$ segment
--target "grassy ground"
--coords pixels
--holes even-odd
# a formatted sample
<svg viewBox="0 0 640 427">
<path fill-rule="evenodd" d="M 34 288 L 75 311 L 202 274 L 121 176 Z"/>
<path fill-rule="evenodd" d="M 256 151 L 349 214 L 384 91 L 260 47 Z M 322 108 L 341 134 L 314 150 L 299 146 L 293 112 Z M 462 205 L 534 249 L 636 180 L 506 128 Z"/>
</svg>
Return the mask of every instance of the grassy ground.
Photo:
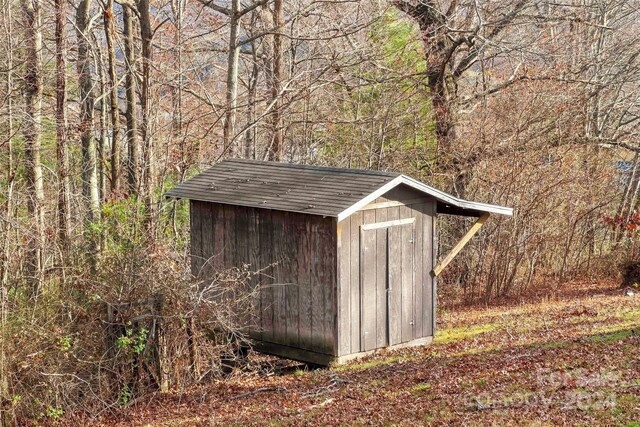
<svg viewBox="0 0 640 427">
<path fill-rule="evenodd" d="M 439 329 L 434 344 L 422 348 L 380 353 L 371 357 L 334 368 L 310 371 L 294 369 L 272 375 L 239 373 L 224 381 L 180 393 L 157 396 L 149 403 L 129 410 L 117 420 L 104 420 L 105 425 L 175 426 L 246 425 L 292 426 L 297 425 L 466 425 L 533 426 L 556 425 L 640 426 L 640 295 L 626 296 L 612 284 L 583 284 L 562 292 L 553 300 L 541 300 L 524 304 L 512 301 L 496 307 L 456 309 L 439 313 Z"/>
</svg>

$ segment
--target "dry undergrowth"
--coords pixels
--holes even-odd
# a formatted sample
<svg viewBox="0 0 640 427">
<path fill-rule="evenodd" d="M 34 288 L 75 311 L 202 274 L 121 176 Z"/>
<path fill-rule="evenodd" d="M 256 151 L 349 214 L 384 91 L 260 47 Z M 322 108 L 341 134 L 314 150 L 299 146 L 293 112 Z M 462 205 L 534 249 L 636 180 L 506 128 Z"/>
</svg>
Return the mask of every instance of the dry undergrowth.
<svg viewBox="0 0 640 427">
<path fill-rule="evenodd" d="M 312 371 L 289 369 L 269 374 L 262 371 L 235 374 L 229 379 L 191 389 L 153 397 L 148 402 L 101 420 L 97 425 L 120 426 L 299 425 L 590 425 L 640 426 L 640 295 L 627 296 L 611 283 L 567 285 L 567 293 L 529 303 L 509 301 L 492 308 L 467 308 L 441 312 L 439 330 L 435 343 L 422 348 L 388 352 L 338 367 Z M 70 425 L 87 424 L 87 420 L 69 420 Z"/>
</svg>

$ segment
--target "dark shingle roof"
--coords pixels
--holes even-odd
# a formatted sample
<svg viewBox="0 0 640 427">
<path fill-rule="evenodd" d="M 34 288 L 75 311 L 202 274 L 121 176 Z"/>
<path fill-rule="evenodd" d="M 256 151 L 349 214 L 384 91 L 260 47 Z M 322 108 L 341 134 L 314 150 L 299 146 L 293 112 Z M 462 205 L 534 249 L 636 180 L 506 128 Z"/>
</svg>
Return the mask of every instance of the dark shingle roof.
<svg viewBox="0 0 640 427">
<path fill-rule="evenodd" d="M 167 193 L 168 197 L 184 198 L 195 200 L 307 213 L 319 215 L 334 216 L 348 208 L 366 196 L 399 176 L 399 173 L 325 167 L 234 159 L 229 159 L 219 163 L 191 179 L 175 187 Z"/>
<path fill-rule="evenodd" d="M 302 165 L 237 159 L 228 159 L 217 164 L 200 174 L 168 191 L 166 197 L 183 198 L 201 201 L 243 206 L 255 207 L 335 217 L 340 221 L 401 183 L 434 198 L 438 201 L 438 211 L 463 215 L 479 216 L 482 211 L 512 216 L 512 209 L 504 207 L 469 201 L 457 198 L 399 173 Z"/>
</svg>

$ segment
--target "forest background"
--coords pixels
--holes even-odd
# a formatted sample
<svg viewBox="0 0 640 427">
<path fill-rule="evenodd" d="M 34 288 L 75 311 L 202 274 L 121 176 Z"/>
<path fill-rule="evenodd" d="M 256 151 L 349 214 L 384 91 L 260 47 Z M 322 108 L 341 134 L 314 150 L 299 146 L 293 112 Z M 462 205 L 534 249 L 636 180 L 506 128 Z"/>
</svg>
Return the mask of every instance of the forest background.
<svg viewBox="0 0 640 427">
<path fill-rule="evenodd" d="M 218 375 L 230 346 L 219 331 L 238 333 L 234 315 L 251 307 L 239 294 L 233 307 L 222 307 L 206 294 L 247 282 L 251 269 L 220 272 L 214 283 L 199 283 L 189 275 L 188 204 L 162 197 L 168 189 L 223 158 L 232 157 L 399 171 L 461 197 L 515 208 L 514 218 L 492 218 L 446 273 L 439 290 L 442 304 L 481 302 L 562 285 L 575 277 L 607 278 L 625 276 L 631 286 L 637 277 L 640 176 L 638 125 L 640 118 L 640 3 L 633 0 L 482 0 L 421 1 L 297 0 L 20 0 L 1 1 L 0 28 L 0 426 L 20 418 L 57 418 L 67 411 L 97 412 L 126 404 L 149 390 L 180 386 Z M 440 253 L 446 253 L 466 226 L 465 222 L 440 219 Z"/>
</svg>

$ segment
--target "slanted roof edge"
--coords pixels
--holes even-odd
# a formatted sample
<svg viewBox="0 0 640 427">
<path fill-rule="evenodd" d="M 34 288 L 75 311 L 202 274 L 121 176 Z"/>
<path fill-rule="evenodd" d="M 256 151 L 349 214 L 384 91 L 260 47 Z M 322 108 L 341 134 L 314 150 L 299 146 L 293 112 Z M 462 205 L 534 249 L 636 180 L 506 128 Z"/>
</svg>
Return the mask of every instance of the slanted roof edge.
<svg viewBox="0 0 640 427">
<path fill-rule="evenodd" d="M 404 175 L 399 176 L 376 190 L 338 214 L 337 217 L 338 222 L 343 220 L 392 189 L 401 184 L 405 184 L 415 189 L 433 197 L 437 200 L 464 209 L 468 209 L 483 212 L 494 213 L 503 215 L 512 216 L 513 212 L 512 208 L 470 201 L 461 199 L 436 189 L 412 178 Z"/>
</svg>

